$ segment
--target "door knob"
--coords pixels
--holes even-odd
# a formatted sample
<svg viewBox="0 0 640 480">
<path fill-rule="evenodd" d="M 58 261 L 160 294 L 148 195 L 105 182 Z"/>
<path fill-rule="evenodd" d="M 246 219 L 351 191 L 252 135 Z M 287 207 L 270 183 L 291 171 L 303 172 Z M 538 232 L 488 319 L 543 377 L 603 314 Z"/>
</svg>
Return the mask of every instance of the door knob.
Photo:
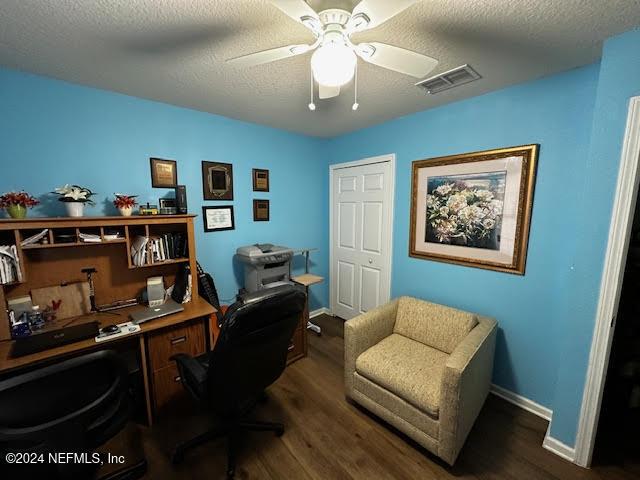
<svg viewBox="0 0 640 480">
<path fill-rule="evenodd" d="M 372 260 L 371 257 L 368 261 L 369 264 L 372 264 Z"/>
</svg>

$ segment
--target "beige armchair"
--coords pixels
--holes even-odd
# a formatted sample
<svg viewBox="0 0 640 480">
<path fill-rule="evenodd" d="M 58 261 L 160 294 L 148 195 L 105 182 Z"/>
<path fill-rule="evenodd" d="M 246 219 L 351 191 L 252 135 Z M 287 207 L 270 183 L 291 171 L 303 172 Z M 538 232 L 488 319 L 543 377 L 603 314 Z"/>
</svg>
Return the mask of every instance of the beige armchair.
<svg viewBox="0 0 640 480">
<path fill-rule="evenodd" d="M 452 466 L 488 394 L 491 380 L 497 327 L 497 322 L 493 319 L 408 297 L 403 297 L 345 322 L 345 392 L 347 396 L 400 430 Z"/>
</svg>

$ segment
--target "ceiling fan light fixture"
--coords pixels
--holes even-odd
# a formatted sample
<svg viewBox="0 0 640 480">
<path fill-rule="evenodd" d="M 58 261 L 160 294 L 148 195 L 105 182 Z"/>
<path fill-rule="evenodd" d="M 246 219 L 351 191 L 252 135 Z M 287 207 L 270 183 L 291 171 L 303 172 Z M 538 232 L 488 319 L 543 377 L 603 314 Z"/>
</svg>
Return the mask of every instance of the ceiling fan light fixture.
<svg viewBox="0 0 640 480">
<path fill-rule="evenodd" d="M 335 43 L 329 43 L 322 46 L 315 51 L 311 59 L 311 65 L 314 77 L 319 84 L 329 87 L 339 87 L 345 85 L 353 78 L 357 61 L 356 56 L 352 49 L 345 44 Z"/>
</svg>

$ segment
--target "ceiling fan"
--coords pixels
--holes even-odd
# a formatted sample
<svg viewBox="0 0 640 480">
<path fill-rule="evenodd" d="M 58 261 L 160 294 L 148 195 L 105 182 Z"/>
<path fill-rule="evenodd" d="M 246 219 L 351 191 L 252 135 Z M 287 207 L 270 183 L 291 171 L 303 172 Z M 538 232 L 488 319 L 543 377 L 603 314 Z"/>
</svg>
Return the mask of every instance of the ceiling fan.
<svg viewBox="0 0 640 480">
<path fill-rule="evenodd" d="M 357 76 L 357 57 L 371 64 L 418 78 L 423 78 L 436 67 L 438 61 L 430 57 L 409 50 L 378 42 L 369 42 L 354 44 L 351 39 L 352 34 L 376 27 L 420 0 L 362 0 L 351 12 L 338 8 L 326 9 L 317 13 L 303 0 L 268 0 L 275 6 L 310 30 L 316 38 L 315 43 L 290 45 L 241 56 L 227 60 L 228 63 L 239 67 L 248 67 L 268 63 L 314 51 L 311 59 L 312 81 L 310 110 L 315 110 L 313 99 L 313 79 L 319 84 L 318 92 L 321 99 L 331 98 L 339 95 L 341 87 Z M 356 99 L 353 105 L 353 110 L 358 109 L 356 85 Z"/>
</svg>

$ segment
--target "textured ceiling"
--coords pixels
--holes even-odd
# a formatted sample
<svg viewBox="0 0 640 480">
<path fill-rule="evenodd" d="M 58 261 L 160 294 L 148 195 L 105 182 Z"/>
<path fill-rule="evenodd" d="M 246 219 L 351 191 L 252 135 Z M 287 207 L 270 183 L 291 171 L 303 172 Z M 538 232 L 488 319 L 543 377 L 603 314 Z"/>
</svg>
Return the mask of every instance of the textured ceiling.
<svg viewBox="0 0 640 480">
<path fill-rule="evenodd" d="M 352 113 L 353 84 L 344 87 L 340 97 L 317 102 L 317 111 L 309 112 L 309 54 L 243 70 L 224 65 L 227 58 L 283 45 L 313 41 L 311 33 L 264 0 L 0 0 L 0 64 L 79 83 L 318 136 L 331 136 L 432 107 L 596 61 L 604 39 L 640 24 L 640 0 L 423 0 L 377 28 L 354 36 L 355 41 L 379 41 L 418 51 L 441 60 L 434 74 L 469 62 L 482 76 L 482 80 L 433 96 L 427 96 L 414 85 L 415 79 L 360 62 L 358 86 L 360 109 Z M 308 1 L 314 8 L 357 4 L 350 0 Z"/>
</svg>

